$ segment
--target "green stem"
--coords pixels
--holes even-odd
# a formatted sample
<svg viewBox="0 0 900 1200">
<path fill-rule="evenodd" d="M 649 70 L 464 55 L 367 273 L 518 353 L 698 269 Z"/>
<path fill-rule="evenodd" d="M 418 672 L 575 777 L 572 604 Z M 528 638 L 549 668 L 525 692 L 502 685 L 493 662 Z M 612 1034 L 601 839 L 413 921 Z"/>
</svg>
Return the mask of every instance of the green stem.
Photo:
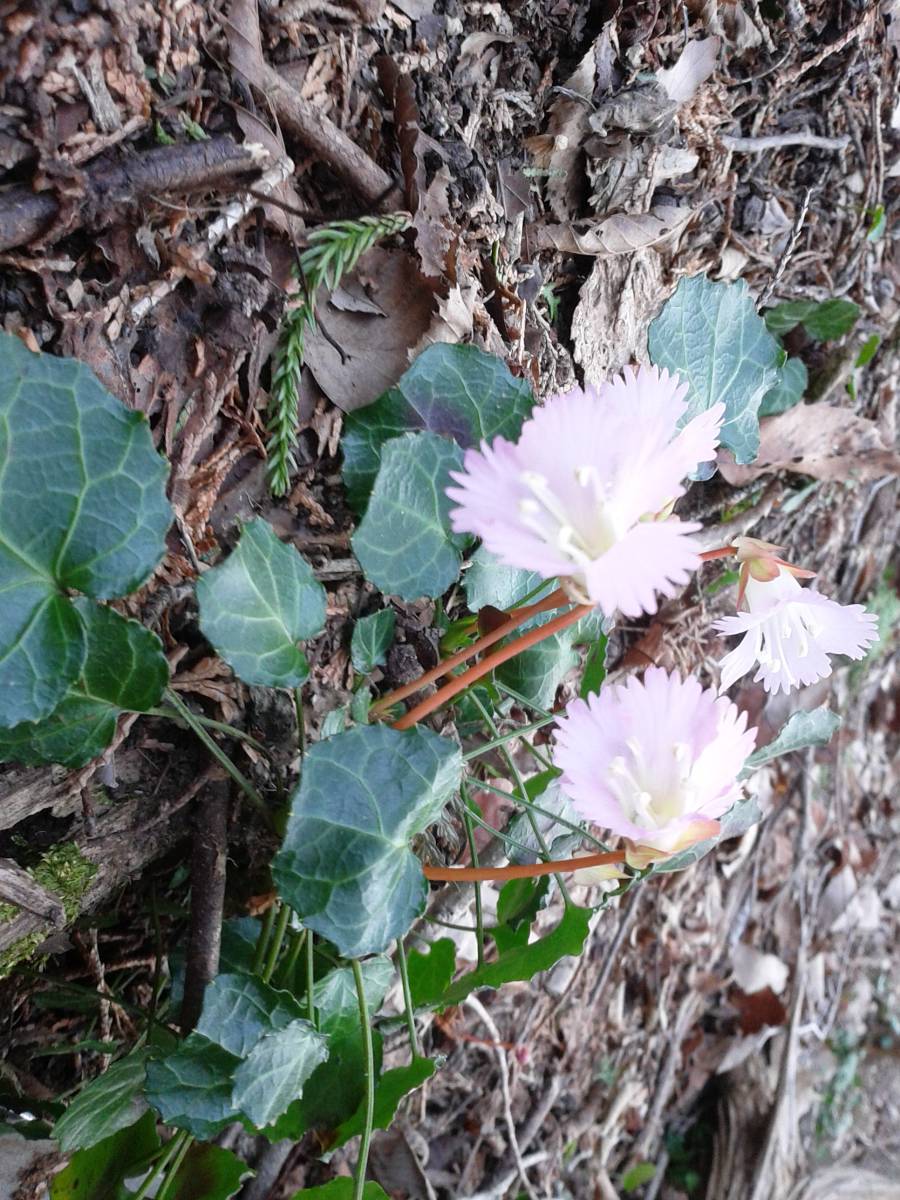
<svg viewBox="0 0 900 1200">
<path fill-rule="evenodd" d="M 162 1171 L 164 1171 L 172 1159 L 179 1151 L 185 1140 L 189 1139 L 190 1135 L 183 1131 L 178 1131 L 170 1140 L 160 1154 L 151 1170 L 144 1179 L 139 1189 L 134 1195 L 133 1200 L 144 1200 L 149 1190 Z"/>
<path fill-rule="evenodd" d="M 178 1171 L 187 1153 L 194 1141 L 191 1135 L 185 1134 L 182 1143 L 167 1165 L 164 1174 L 164 1181 L 156 1196 L 156 1200 L 168 1200 L 174 1186 Z"/>
<path fill-rule="evenodd" d="M 252 968 L 252 973 L 257 974 L 261 971 L 266 958 L 268 948 L 279 905 L 277 901 L 266 912 L 257 940 Z"/>
<path fill-rule="evenodd" d="M 283 965 L 280 976 L 281 986 L 293 991 L 292 983 L 297 962 L 306 940 L 307 931 L 304 929 L 293 931 L 290 949 Z"/>
<path fill-rule="evenodd" d="M 602 851 L 606 851 L 610 847 L 583 827 L 567 819 L 544 808 L 533 801 L 511 796 L 510 793 L 494 786 L 483 780 L 479 780 L 477 785 L 479 789 L 486 790 L 506 799 L 516 799 L 526 808 L 530 807 L 538 814 L 561 825 L 592 843 Z"/>
<path fill-rule="evenodd" d="M 553 719 L 553 715 L 550 711 L 539 706 L 505 683 L 495 681 L 495 685 L 502 694 L 506 695 L 520 704 L 523 708 L 527 708 L 536 713 L 540 716 L 549 719 Z"/>
<path fill-rule="evenodd" d="M 193 713 L 174 691 L 168 688 L 165 694 L 167 700 L 217 761 L 260 811 L 264 816 L 267 822 L 271 824 L 271 817 L 261 797 L 254 787 L 202 726 Z"/>
<path fill-rule="evenodd" d="M 554 715 L 519 728 L 507 734 L 501 735 L 492 740 L 464 753 L 462 757 L 466 762 L 482 756 L 514 739 L 521 738 L 527 734 L 536 731 L 557 720 Z"/>
<path fill-rule="evenodd" d="M 462 812 L 465 830 L 472 866 L 477 868 L 479 864 L 472 819 L 473 802 L 470 797 L 467 786 L 464 782 L 461 786 L 461 795 L 463 803 L 463 808 Z M 484 926 L 481 887 L 480 882 L 475 882 L 474 889 L 476 932 L 476 946 L 478 966 L 483 966 L 485 961 L 484 946 Z"/>
<path fill-rule="evenodd" d="M 472 809 L 468 813 L 469 818 L 482 828 L 501 840 L 504 844 L 524 854 L 530 858 L 534 856 L 535 852 L 534 847 L 527 845 L 501 830 L 496 829 L 479 814 Z M 508 799 L 516 799 L 507 792 L 500 793 Z"/>
<path fill-rule="evenodd" d="M 282 903 L 277 918 L 271 943 L 268 952 L 265 968 L 262 974 L 263 982 L 269 983 L 275 970 L 290 917 L 291 913 L 290 907 L 286 903 Z"/>
<path fill-rule="evenodd" d="M 476 927 L 447 921 L 442 919 L 425 914 L 423 918 L 426 922 L 448 928 L 471 933 L 477 933 Z"/>
<path fill-rule="evenodd" d="M 553 719 L 553 714 L 547 710 L 537 705 L 506 684 L 495 679 L 494 684 L 500 692 L 518 703 L 523 707 L 530 709 L 540 717 L 546 718 L 548 722 Z M 523 744 L 525 749 L 541 764 L 544 769 L 552 769 L 552 762 L 530 742 L 526 740 Z"/>
<path fill-rule="evenodd" d="M 314 999 L 314 936 L 312 930 L 307 930 L 306 953 L 307 997 L 307 1011 L 309 1021 L 318 1028 Z"/>
<path fill-rule="evenodd" d="M 211 729 L 243 742 L 269 757 L 271 753 L 263 744 L 244 731 L 226 723 L 193 713 L 194 720 L 207 729 Z M 175 710 L 160 707 L 147 710 L 146 715 L 153 716 L 184 723 L 182 716 Z"/>
<path fill-rule="evenodd" d="M 506 744 L 500 747 L 501 755 L 512 773 L 519 795 L 514 799 L 524 800 L 525 812 L 535 838 L 545 861 L 551 861 L 550 851 L 539 825 L 536 815 L 527 804 L 528 798 L 524 780 L 518 767 Z M 498 727 L 492 715 L 473 689 L 471 698 L 481 714 L 490 731 L 495 737 L 499 736 Z M 571 898 L 561 875 L 556 875 L 556 880 L 566 905 L 571 905 Z"/>
<path fill-rule="evenodd" d="M 397 958 L 403 993 L 406 1022 L 409 1034 L 411 1050 L 413 1058 L 419 1057 L 420 1052 L 414 1017 L 414 1011 L 409 980 L 407 959 L 405 947 L 402 938 L 397 938 Z"/>
<path fill-rule="evenodd" d="M 351 962 L 356 988 L 359 1009 L 361 1033 L 365 1054 L 366 1100 L 365 1122 L 361 1136 L 353 1194 L 353 1200 L 363 1200 L 368 1156 L 374 1118 L 375 1094 L 375 1075 L 374 1052 L 371 1026 L 369 1019 L 362 972 L 359 960 L 354 958 Z"/>
</svg>

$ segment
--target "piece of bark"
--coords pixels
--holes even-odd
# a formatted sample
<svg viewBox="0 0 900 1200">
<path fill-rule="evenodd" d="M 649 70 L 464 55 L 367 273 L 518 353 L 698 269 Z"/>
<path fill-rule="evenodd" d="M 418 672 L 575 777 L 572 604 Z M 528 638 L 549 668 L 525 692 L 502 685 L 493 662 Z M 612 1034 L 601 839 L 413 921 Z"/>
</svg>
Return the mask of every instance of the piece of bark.
<svg viewBox="0 0 900 1200">
<path fill-rule="evenodd" d="M 9 903 L 60 928 L 65 922 L 64 907 L 59 897 L 39 884 L 22 868 L 12 860 L 4 858 L 0 860 L 0 902 Z"/>
<path fill-rule="evenodd" d="M 120 887 L 138 878 L 147 865 L 172 848 L 187 832 L 187 823 L 184 811 L 187 805 L 220 769 L 211 765 L 200 773 L 184 792 L 164 808 L 159 807 L 158 801 L 141 798 L 117 805 L 106 811 L 97 821 L 97 837 L 88 838 L 83 832 L 74 838 L 74 843 L 83 857 L 95 866 L 96 872 L 79 901 L 79 913 L 95 910 Z M 36 933 L 52 934 L 50 923 L 32 913 L 23 912 L 0 925 L 0 953 L 24 939 Z"/>
<path fill-rule="evenodd" d="M 230 787 L 227 777 L 211 780 L 197 808 L 191 868 L 191 895 L 190 928 L 180 1022 L 182 1033 L 186 1035 L 194 1028 L 201 1012 L 206 987 L 218 971 L 226 877 L 227 829 Z"/>
<path fill-rule="evenodd" d="M 258 172 L 267 165 L 268 157 L 257 144 L 239 145 L 227 136 L 183 145 L 157 147 L 114 163 L 107 163 L 85 170 L 85 194 L 65 229 L 66 234 L 81 226 L 98 229 L 121 219 L 122 208 L 157 194 L 193 192 L 214 186 L 236 175 Z M 60 202 L 53 191 L 34 192 L 29 187 L 15 187 L 0 195 L 0 252 L 26 244 L 51 227 L 61 211 Z"/>
</svg>

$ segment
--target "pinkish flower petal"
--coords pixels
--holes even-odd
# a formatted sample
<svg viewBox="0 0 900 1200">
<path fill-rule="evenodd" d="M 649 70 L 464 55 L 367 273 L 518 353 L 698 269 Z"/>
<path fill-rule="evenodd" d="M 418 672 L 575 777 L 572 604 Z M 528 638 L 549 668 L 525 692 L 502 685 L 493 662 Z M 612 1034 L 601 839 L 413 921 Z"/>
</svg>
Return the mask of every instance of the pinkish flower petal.
<svg viewBox="0 0 900 1200">
<path fill-rule="evenodd" d="M 685 535 L 697 527 L 672 520 L 654 523 L 647 521 L 683 492 L 683 477 L 714 453 L 722 405 L 697 416 L 678 434 L 677 423 L 684 411 L 684 385 L 664 371 L 644 367 L 636 372 L 629 370 L 597 391 L 577 389 L 551 399 L 524 423 L 517 445 L 500 438 L 465 454 L 464 469 L 451 475 L 455 482 L 446 492 L 458 505 L 450 514 L 453 531 L 474 533 L 503 563 L 571 581 L 573 595 L 580 594 L 610 613 L 618 606 L 629 615 L 656 611 L 656 593 L 671 595 L 698 565 L 698 552 Z"/>
<path fill-rule="evenodd" d="M 688 535 L 698 529 L 699 525 L 672 518 L 662 522 L 646 522 L 635 525 L 625 536 L 585 570 L 584 588 L 590 602 L 599 605 L 605 614 L 612 615 L 617 609 L 627 616 L 637 616 L 644 612 L 653 613 L 657 610 L 656 592 L 669 597 L 687 583 L 700 562 L 698 546 Z"/>
<path fill-rule="evenodd" d="M 631 840 L 669 853 L 686 838 L 694 840 L 739 799 L 742 789 L 736 780 L 755 743 L 756 730 L 746 730 L 746 719 L 729 700 L 689 679 L 651 667 L 641 681 L 633 676 L 625 683 L 569 705 L 557 729 L 553 761 L 563 772 L 561 787 L 584 818 Z"/>
</svg>

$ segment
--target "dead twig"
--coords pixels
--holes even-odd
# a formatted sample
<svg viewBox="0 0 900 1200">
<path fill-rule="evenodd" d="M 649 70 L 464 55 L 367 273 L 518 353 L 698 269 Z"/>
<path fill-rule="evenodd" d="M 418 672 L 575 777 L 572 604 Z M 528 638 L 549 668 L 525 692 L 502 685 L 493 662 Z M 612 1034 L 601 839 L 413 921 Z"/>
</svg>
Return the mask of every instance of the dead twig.
<svg viewBox="0 0 900 1200">
<path fill-rule="evenodd" d="M 184 988 L 180 1019 L 182 1033 L 190 1033 L 199 1018 L 206 987 L 218 970 L 226 879 L 227 829 L 230 783 L 224 776 L 211 780 L 197 810 L 191 868 L 191 901 L 189 942 L 186 958 Z"/>
<path fill-rule="evenodd" d="M 234 176 L 260 170 L 268 158 L 260 146 L 252 144 L 239 145 L 230 138 L 221 137 L 183 145 L 158 147 L 114 164 L 106 164 L 86 170 L 84 198 L 65 227 L 65 234 L 79 227 L 99 228 L 121 218 L 124 207 L 157 194 L 204 190 Z M 52 191 L 35 192 L 26 187 L 15 187 L 0 195 L 0 252 L 26 244 L 51 227 L 61 211 L 60 202 Z"/>
<path fill-rule="evenodd" d="M 505 1119 L 508 1131 L 510 1148 L 515 1161 L 517 1173 L 523 1189 L 530 1200 L 536 1200 L 535 1194 L 529 1182 L 519 1145 L 515 1123 L 512 1113 L 508 1063 L 499 1030 L 489 1013 L 477 998 L 471 995 L 464 1001 L 479 1017 L 488 1030 L 496 1045 Z"/>
<path fill-rule="evenodd" d="M 293 172 L 293 164 L 289 158 L 281 158 L 263 174 L 256 183 L 253 195 L 246 193 L 229 203 L 221 216 L 208 227 L 205 238 L 206 250 L 214 249 L 252 210 L 258 204 L 257 195 L 275 191 Z M 129 320 L 136 325 L 163 299 L 175 289 L 188 272 L 185 268 L 175 267 L 168 276 L 157 281 L 129 309 Z M 263 155 L 268 153 L 257 148 Z"/>
<path fill-rule="evenodd" d="M 399 192 L 394 180 L 340 129 L 321 109 L 301 95 L 279 71 L 266 62 L 263 56 L 254 4 L 251 11 L 237 6 L 224 22 L 231 47 L 232 66 L 264 97 L 284 131 L 308 148 L 319 159 L 330 167 L 370 205 L 380 205 Z"/>
<path fill-rule="evenodd" d="M 837 137 L 826 137 L 804 131 L 790 133 L 752 137 L 741 137 L 726 135 L 720 135 L 719 139 L 726 149 L 746 153 L 760 153 L 772 149 L 795 146 L 832 150 L 844 150 L 850 143 L 851 139 L 848 134 Z"/>
</svg>

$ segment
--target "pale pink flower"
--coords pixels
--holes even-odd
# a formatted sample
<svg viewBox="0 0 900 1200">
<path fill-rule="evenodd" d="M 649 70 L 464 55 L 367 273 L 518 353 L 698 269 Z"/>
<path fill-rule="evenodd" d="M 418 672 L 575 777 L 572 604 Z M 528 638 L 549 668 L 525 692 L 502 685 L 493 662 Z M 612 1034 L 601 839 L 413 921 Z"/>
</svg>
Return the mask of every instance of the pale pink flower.
<svg viewBox="0 0 900 1200">
<path fill-rule="evenodd" d="M 630 617 L 657 611 L 656 593 L 671 595 L 686 582 L 699 563 L 698 550 L 689 535 L 701 526 L 673 518 L 655 519 L 684 492 L 683 479 L 701 463 L 713 459 L 725 406 L 717 404 L 692 419 L 677 433 L 677 423 L 684 413 L 686 385 L 655 367 L 641 367 L 605 383 L 601 388 L 576 389 L 550 399 L 524 423 L 517 444 L 500 437 L 466 452 L 463 471 L 450 473 L 460 486 L 448 488 L 446 494 L 460 505 L 449 513 L 454 531 L 474 534 L 505 564 L 559 579 L 576 601 L 599 605 L 607 616 L 618 610 Z"/>
<path fill-rule="evenodd" d="M 695 678 L 682 679 L 678 674 L 650 667 L 640 682 L 636 677 L 570 704 L 557 729 L 553 761 L 564 772 L 559 784 L 584 819 L 626 838 L 649 853 L 629 853 L 629 861 L 637 863 L 667 856 L 719 832 L 718 819 L 743 795 L 738 776 L 756 741 L 756 729 L 746 729 L 747 719 L 731 701 L 710 689 L 704 690 Z"/>
<path fill-rule="evenodd" d="M 721 660 L 723 691 L 759 664 L 754 681 L 762 681 L 766 691 L 775 694 L 812 683 L 831 674 L 829 655 L 840 654 L 859 660 L 877 637 L 877 617 L 858 604 L 844 606 L 824 596 L 815 589 L 802 587 L 795 576 L 798 569 L 767 556 L 766 561 L 777 568 L 771 578 L 758 578 L 751 566 L 744 585 L 743 599 L 748 611 L 720 619 L 714 627 L 725 636 L 743 634 L 741 642 Z"/>
</svg>

